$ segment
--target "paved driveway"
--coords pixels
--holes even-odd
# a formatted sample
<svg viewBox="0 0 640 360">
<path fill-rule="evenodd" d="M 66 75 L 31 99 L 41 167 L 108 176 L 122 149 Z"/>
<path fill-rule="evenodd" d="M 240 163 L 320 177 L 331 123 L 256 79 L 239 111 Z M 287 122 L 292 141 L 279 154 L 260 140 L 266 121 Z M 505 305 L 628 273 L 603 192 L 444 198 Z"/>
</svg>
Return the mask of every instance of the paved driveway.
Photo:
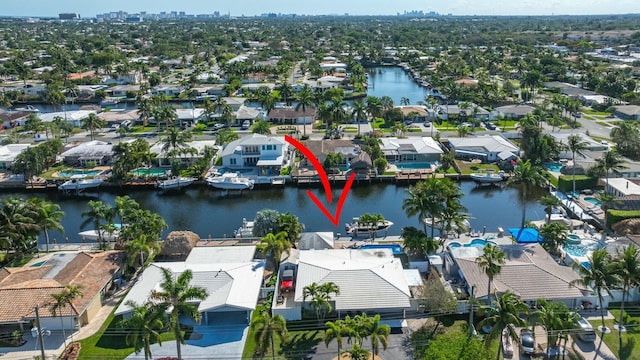
<svg viewBox="0 0 640 360">
<path fill-rule="evenodd" d="M 408 335 L 401 333 L 396 333 L 395 328 L 393 333 L 388 336 L 388 345 L 387 350 L 380 350 L 378 355 L 385 360 L 404 360 L 413 359 L 411 352 L 411 346 L 408 340 Z M 319 343 L 314 349 L 316 351 L 303 359 L 311 360 L 331 360 L 337 357 L 337 343 L 333 340 L 327 348 L 323 342 Z M 363 343 L 363 347 L 371 352 L 371 342 L 366 339 Z M 348 349 L 352 346 L 347 343 L 347 339 L 345 337 L 342 350 Z"/>
<path fill-rule="evenodd" d="M 248 326 L 244 317 L 230 316 L 217 316 L 215 322 L 209 325 L 194 325 L 194 331 L 190 339 L 186 341 L 186 344 L 181 346 L 182 355 L 185 360 L 194 359 L 240 359 L 243 351 L 248 330 Z M 155 344 L 151 346 L 151 351 L 154 358 L 176 356 L 176 345 L 175 341 L 167 341 L 161 345 Z M 144 360 L 144 353 L 130 355 L 126 359 Z M 186 319 L 181 319 L 181 323 L 188 324 L 192 323 Z"/>
</svg>

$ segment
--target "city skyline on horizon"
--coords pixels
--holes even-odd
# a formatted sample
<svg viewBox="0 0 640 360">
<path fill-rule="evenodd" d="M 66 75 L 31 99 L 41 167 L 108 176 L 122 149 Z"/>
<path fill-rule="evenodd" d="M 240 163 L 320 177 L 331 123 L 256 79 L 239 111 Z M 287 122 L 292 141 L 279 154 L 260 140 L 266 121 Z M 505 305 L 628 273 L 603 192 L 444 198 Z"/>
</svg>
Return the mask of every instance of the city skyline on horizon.
<svg viewBox="0 0 640 360">
<path fill-rule="evenodd" d="M 554 0 L 547 2 L 536 0 L 523 0 L 516 2 L 509 0 L 451 0 L 445 3 L 425 4 L 424 0 L 397 0 L 393 3 L 380 1 L 380 4 L 372 4 L 372 1 L 357 0 L 347 3 L 335 0 L 325 0 L 322 5 L 298 1 L 286 0 L 268 4 L 257 0 L 245 0 L 235 3 L 222 3 L 205 0 L 187 0 L 179 4 L 166 0 L 139 0 L 134 3 L 123 0 L 113 0 L 107 3 L 92 3 L 81 0 L 61 0 L 53 2 L 42 2 L 42 0 L 22 0 L 21 2 L 6 2 L 0 15 L 11 16 L 57 17 L 59 13 L 78 13 L 84 18 L 92 18 L 99 14 L 122 11 L 133 14 L 142 12 L 153 13 L 183 11 L 187 14 L 212 14 L 216 12 L 233 16 L 253 16 L 268 13 L 311 15 L 340 15 L 344 14 L 355 15 L 394 15 L 408 11 L 436 12 L 440 14 L 467 15 L 495 15 L 499 16 L 520 15 L 596 15 L 640 13 L 640 0 L 592 0 L 587 7 L 581 0 Z"/>
</svg>

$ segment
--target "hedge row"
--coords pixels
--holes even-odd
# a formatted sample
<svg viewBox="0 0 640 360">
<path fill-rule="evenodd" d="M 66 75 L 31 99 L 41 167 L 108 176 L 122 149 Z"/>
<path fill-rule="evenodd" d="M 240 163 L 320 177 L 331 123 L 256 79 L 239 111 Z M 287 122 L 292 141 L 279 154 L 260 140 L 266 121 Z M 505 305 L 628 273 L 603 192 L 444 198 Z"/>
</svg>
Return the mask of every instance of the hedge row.
<svg viewBox="0 0 640 360">
<path fill-rule="evenodd" d="M 611 209 L 607 211 L 607 225 L 606 223 L 607 228 L 611 228 L 612 225 L 620 221 L 631 218 L 640 218 L 640 210 L 630 210 L 632 211 L 624 210 L 617 210 Z"/>
<path fill-rule="evenodd" d="M 598 183 L 598 178 L 585 176 L 586 175 L 575 175 L 576 188 L 576 192 L 585 189 L 591 189 L 597 187 Z M 557 189 L 562 192 L 569 192 L 573 190 L 573 175 L 560 175 L 558 182 Z"/>
</svg>

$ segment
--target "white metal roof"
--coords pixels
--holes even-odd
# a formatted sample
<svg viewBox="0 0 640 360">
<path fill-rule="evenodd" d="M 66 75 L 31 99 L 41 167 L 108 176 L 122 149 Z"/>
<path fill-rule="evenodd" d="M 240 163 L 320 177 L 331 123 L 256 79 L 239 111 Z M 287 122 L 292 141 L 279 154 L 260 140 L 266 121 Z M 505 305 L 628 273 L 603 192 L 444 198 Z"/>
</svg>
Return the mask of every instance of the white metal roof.
<svg viewBox="0 0 640 360">
<path fill-rule="evenodd" d="M 194 247 L 185 261 L 188 264 L 203 264 L 226 263 L 238 263 L 251 262 L 255 254 L 256 246 L 236 246 L 232 247 L 226 246 L 213 246 L 209 247 Z"/>
<path fill-rule="evenodd" d="M 197 252 L 190 262 L 177 262 L 153 263 L 145 270 L 139 280 L 132 288 L 116 311 L 116 315 L 129 312 L 131 308 L 124 304 L 130 299 L 141 305 L 147 301 L 152 290 L 159 290 L 162 279 L 162 267 L 169 269 L 177 277 L 189 268 L 193 272 L 192 286 L 201 286 L 207 290 L 208 297 L 199 303 L 198 310 L 202 312 L 206 311 L 235 310 L 251 310 L 255 309 L 263 278 L 264 266 L 264 261 L 240 261 L 248 257 L 249 247 L 255 252 L 255 246 L 218 247 L 219 252 L 215 253 L 206 248 L 206 250 Z M 203 262 L 202 256 L 210 253 L 215 261 Z"/>
<path fill-rule="evenodd" d="M 312 283 L 322 284 L 329 282 L 335 283 L 340 288 L 340 294 L 331 297 L 335 302 L 335 310 L 393 309 L 410 308 L 409 300 L 411 296 L 402 265 L 399 259 L 393 257 L 390 249 L 363 250 L 345 249 L 328 249 L 326 250 L 312 250 L 300 251 L 295 296 L 295 301 L 303 302 L 303 288 Z"/>
</svg>

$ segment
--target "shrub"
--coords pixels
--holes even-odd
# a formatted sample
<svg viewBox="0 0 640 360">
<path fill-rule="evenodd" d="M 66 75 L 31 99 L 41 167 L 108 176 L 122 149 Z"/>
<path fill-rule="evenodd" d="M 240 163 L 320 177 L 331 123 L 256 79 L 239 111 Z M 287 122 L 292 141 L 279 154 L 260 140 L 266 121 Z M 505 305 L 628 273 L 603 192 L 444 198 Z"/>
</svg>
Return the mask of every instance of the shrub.
<svg viewBox="0 0 640 360">
<path fill-rule="evenodd" d="M 630 210 L 632 211 L 624 210 L 619 210 L 609 209 L 607 212 L 607 225 L 606 223 L 607 228 L 611 228 L 611 226 L 622 220 L 633 218 L 640 218 L 640 210 Z"/>
<path fill-rule="evenodd" d="M 575 175 L 576 186 L 576 190 L 589 189 L 597 187 L 598 178 L 585 176 L 586 175 Z M 561 175 L 558 180 L 558 184 L 557 187 L 559 191 L 566 192 L 573 190 L 573 175 Z"/>
</svg>

